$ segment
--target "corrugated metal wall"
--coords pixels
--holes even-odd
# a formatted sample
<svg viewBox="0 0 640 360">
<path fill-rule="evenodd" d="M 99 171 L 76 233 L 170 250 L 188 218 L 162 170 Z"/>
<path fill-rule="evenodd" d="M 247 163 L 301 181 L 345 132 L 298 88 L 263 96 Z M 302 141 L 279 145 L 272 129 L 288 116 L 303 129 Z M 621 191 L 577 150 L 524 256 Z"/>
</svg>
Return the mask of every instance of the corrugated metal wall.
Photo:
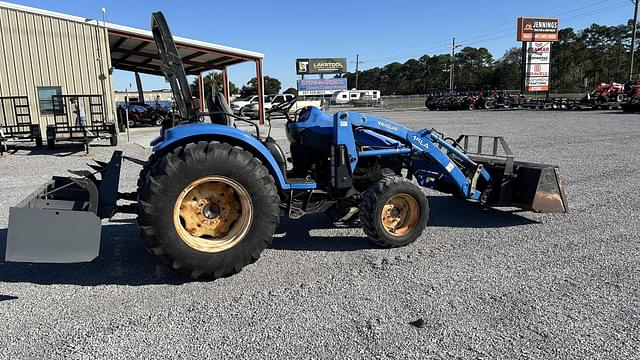
<svg viewBox="0 0 640 360">
<path fill-rule="evenodd" d="M 42 86 L 61 86 L 63 95 L 103 95 L 103 90 L 99 74 L 107 75 L 104 81 L 105 97 L 104 101 L 106 118 L 112 122 L 114 118 L 112 78 L 107 72 L 111 65 L 109 51 L 105 45 L 106 37 L 106 30 L 96 25 L 95 21 L 87 24 L 0 7 L 0 96 L 28 96 L 33 123 L 39 121 L 44 135 L 47 122 L 53 123 L 53 116 L 41 115 L 36 88 Z"/>
</svg>

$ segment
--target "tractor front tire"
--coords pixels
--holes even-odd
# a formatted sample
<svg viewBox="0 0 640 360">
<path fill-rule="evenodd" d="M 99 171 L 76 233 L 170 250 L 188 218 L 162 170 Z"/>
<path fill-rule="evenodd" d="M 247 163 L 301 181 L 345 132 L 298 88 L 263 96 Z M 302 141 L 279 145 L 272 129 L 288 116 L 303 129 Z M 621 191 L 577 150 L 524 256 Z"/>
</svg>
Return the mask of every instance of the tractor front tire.
<svg viewBox="0 0 640 360">
<path fill-rule="evenodd" d="M 173 151 L 155 157 L 142 172 L 138 192 L 138 222 L 141 235 L 149 251 L 177 271 L 195 278 L 213 279 L 228 276 L 238 272 L 246 265 L 258 259 L 262 251 L 271 244 L 273 235 L 279 222 L 279 205 L 280 201 L 274 181 L 266 167 L 249 152 L 225 143 L 201 141 L 176 147 Z"/>
<path fill-rule="evenodd" d="M 372 242 L 379 246 L 388 248 L 405 246 L 413 242 L 421 235 L 427 224 L 429 215 L 429 209 L 427 199 L 420 187 L 399 176 L 385 176 L 367 190 L 360 206 L 360 221 L 364 232 Z"/>
</svg>

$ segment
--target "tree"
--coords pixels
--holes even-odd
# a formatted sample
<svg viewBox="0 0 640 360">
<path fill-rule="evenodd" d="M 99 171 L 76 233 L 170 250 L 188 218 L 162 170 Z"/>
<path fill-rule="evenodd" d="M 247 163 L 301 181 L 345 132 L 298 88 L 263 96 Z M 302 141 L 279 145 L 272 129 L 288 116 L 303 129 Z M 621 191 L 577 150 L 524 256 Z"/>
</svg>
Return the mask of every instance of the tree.
<svg viewBox="0 0 640 360">
<path fill-rule="evenodd" d="M 629 58 L 631 47 L 632 20 L 623 25 L 609 26 L 594 24 L 580 31 L 570 28 L 560 29 L 558 42 L 553 43 L 551 54 L 551 87 L 555 89 L 578 90 L 587 79 L 590 89 L 600 82 L 625 82 L 629 67 Z M 439 54 L 430 56 L 424 55 L 416 59 L 410 59 L 403 63 L 395 62 L 382 66 L 359 71 L 359 89 L 376 89 L 381 91 L 383 95 L 428 93 L 441 91 L 449 87 L 450 54 Z M 485 48 L 466 47 L 456 54 L 456 86 L 460 91 L 493 89 L 520 90 L 522 78 L 522 49 L 518 47 L 511 48 L 496 62 L 491 53 Z M 346 73 L 341 76 L 347 78 L 349 88 L 355 88 L 355 73 Z M 635 65 L 634 73 L 640 75 L 640 60 Z"/>
<path fill-rule="evenodd" d="M 291 87 L 289 88 L 282 93 L 285 94 L 291 94 L 297 97 L 298 96 L 298 92 L 296 88 Z"/>
<path fill-rule="evenodd" d="M 522 49 L 515 47 L 506 51 L 502 58 L 497 61 L 493 72 L 488 79 L 489 86 L 493 89 L 520 89 L 521 85 L 521 80 Z"/>
<path fill-rule="evenodd" d="M 211 73 L 203 77 L 204 83 L 205 99 L 211 94 L 212 90 L 212 85 L 216 92 L 223 92 L 223 77 L 222 73 L 214 73 L 212 78 Z M 192 94 L 196 97 L 198 95 L 199 79 L 197 76 L 196 78 L 190 86 Z M 235 84 L 229 81 L 229 93 L 232 95 L 238 93 L 238 89 Z"/>
<path fill-rule="evenodd" d="M 456 54 L 456 77 L 455 81 L 456 87 L 469 89 L 478 90 L 488 83 L 488 79 L 493 71 L 494 61 L 492 56 L 487 48 L 480 48 L 466 47 Z"/>
<path fill-rule="evenodd" d="M 278 79 L 267 76 L 264 77 L 264 94 L 278 94 L 281 88 L 281 83 Z M 240 91 L 241 96 L 246 97 L 244 96 L 257 95 L 257 78 L 254 77 L 245 84 Z"/>
</svg>

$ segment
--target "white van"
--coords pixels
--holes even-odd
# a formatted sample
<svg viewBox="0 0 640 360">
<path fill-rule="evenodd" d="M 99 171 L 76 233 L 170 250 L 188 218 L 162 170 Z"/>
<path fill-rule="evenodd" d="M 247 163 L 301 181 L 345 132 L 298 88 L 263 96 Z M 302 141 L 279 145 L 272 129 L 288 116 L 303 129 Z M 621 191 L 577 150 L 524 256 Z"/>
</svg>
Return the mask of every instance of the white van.
<svg viewBox="0 0 640 360">
<path fill-rule="evenodd" d="M 330 104 L 335 105 L 340 105 L 349 104 L 354 101 L 361 101 L 366 100 L 375 102 L 380 101 L 380 90 L 345 90 L 335 92 L 331 97 Z"/>
</svg>

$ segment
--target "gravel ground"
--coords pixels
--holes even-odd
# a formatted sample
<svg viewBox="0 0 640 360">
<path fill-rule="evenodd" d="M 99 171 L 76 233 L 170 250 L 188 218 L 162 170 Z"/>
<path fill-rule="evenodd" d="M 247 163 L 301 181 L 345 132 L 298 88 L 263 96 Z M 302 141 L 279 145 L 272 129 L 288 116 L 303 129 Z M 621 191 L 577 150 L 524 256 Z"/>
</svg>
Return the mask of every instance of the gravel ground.
<svg viewBox="0 0 640 360">
<path fill-rule="evenodd" d="M 416 243 L 404 248 L 388 250 L 372 247 L 359 228 L 334 226 L 322 215 L 282 221 L 272 248 L 265 251 L 260 260 L 232 277 L 212 282 L 191 282 L 156 264 L 139 241 L 133 218 L 120 217 L 104 225 L 100 257 L 92 263 L 65 265 L 0 263 L 0 358 L 287 358 L 496 359 L 534 358 L 623 359 L 640 358 L 640 194 L 637 190 L 640 176 L 640 117 L 611 112 L 533 112 L 529 111 L 453 112 L 396 111 L 379 114 L 414 128 L 433 127 L 450 134 L 473 133 L 505 135 L 518 159 L 559 164 L 571 211 L 565 215 L 545 215 L 487 210 L 451 198 L 428 194 L 432 213 L 429 228 Z M 0 257 L 4 248 L 9 209 L 51 175 L 78 168 L 92 157 L 107 161 L 113 148 L 97 145 L 90 156 L 82 156 L 81 148 L 69 147 L 52 154 L 23 149 L 0 159 Z M 123 169 L 122 188 L 133 189 L 139 168 L 128 162 Z M 136 144 L 120 146 L 128 155 L 143 157 L 149 152 Z M 426 320 L 426 327 L 418 328 L 409 324 L 419 318 Z"/>
</svg>

